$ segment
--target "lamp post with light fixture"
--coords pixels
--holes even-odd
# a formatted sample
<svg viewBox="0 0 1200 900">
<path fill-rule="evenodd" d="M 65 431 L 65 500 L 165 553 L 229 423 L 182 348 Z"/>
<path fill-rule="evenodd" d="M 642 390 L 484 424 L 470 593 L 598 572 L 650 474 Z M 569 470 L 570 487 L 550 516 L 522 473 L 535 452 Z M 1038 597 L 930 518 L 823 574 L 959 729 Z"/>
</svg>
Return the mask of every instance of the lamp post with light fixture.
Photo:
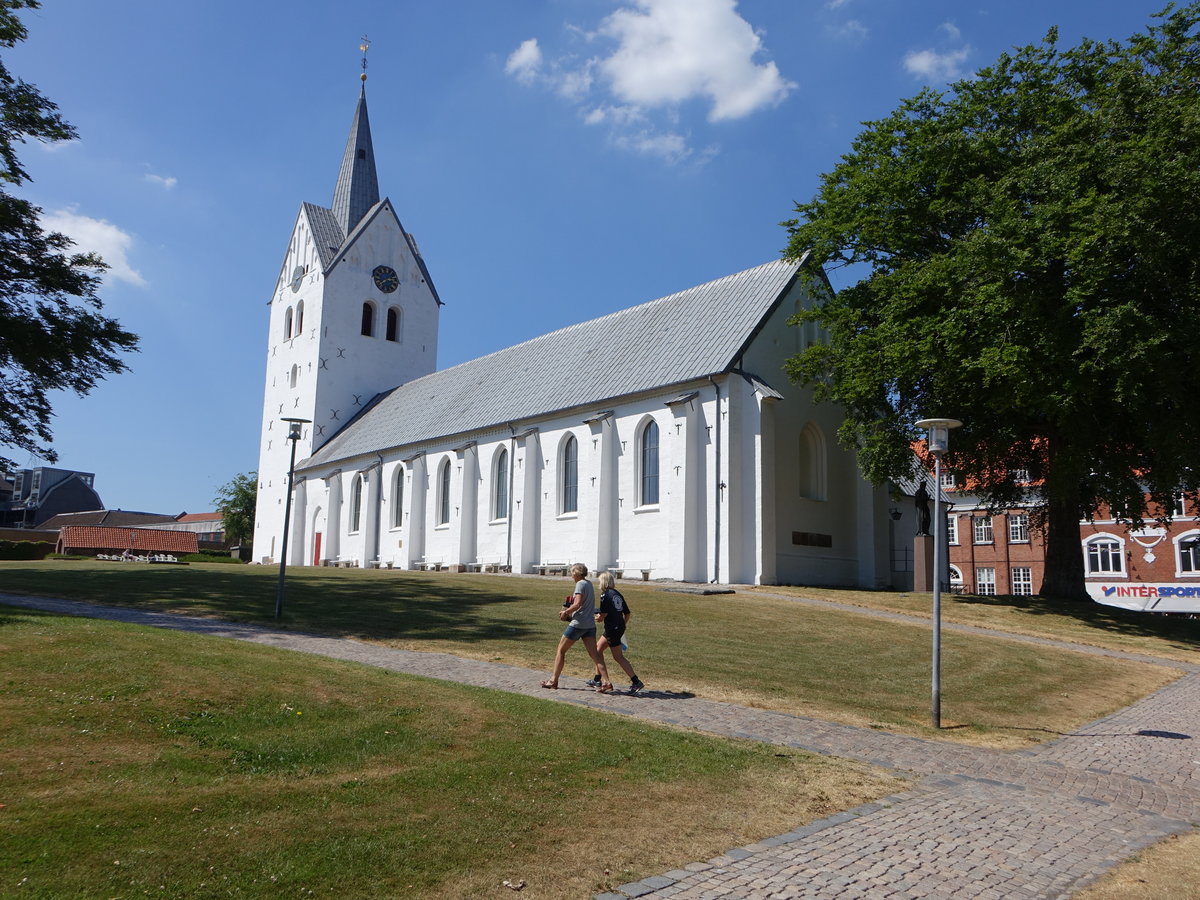
<svg viewBox="0 0 1200 900">
<path fill-rule="evenodd" d="M 927 429 L 927 448 L 935 460 L 933 583 L 932 689 L 931 706 L 932 727 L 940 728 L 941 696 L 941 598 L 942 546 L 945 527 L 941 510 L 941 457 L 947 451 L 949 431 L 962 425 L 961 421 L 944 418 L 929 418 L 915 422 L 915 427 Z"/>
<path fill-rule="evenodd" d="M 288 543 L 296 450 L 296 445 L 302 434 L 302 426 L 312 421 L 300 418 L 285 417 L 281 420 L 290 424 L 287 438 L 291 443 L 290 457 L 285 505 L 285 518 L 283 527 L 279 573 L 274 616 L 277 620 L 281 618 L 285 586 L 285 574 L 287 562 Z"/>
</svg>

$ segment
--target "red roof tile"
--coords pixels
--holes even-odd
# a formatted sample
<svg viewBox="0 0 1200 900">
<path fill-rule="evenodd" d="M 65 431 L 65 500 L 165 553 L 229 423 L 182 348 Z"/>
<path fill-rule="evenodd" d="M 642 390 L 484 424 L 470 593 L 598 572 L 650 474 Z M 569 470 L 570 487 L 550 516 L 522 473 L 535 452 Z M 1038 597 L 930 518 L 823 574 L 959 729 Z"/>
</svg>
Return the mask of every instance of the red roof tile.
<svg viewBox="0 0 1200 900">
<path fill-rule="evenodd" d="M 83 526 L 66 526 L 61 529 L 60 540 L 64 551 L 74 548 L 121 550 L 179 553 L 194 553 L 198 551 L 198 534 L 190 532 L 132 528 Z"/>
</svg>

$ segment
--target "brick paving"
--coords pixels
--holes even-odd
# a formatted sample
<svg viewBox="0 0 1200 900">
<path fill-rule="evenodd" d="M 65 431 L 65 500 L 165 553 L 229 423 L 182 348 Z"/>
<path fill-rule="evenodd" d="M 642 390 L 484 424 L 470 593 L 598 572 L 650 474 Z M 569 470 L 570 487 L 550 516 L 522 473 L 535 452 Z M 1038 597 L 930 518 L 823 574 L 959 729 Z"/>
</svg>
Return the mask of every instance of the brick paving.
<svg viewBox="0 0 1200 900">
<path fill-rule="evenodd" d="M 910 790 L 723 854 L 616 888 L 595 900 L 624 900 L 631 897 L 700 900 L 711 898 L 869 898 L 873 900 L 920 898 L 1065 898 L 1122 861 L 1167 836 L 1187 832 L 1200 823 L 1200 665 L 1152 659 L 1182 673 L 1179 679 L 1134 705 L 1035 748 L 1009 752 L 973 748 L 650 690 L 639 696 L 594 694 L 578 679 L 562 678 L 563 689 L 552 693 L 536 687 L 544 672 L 432 653 L 405 651 L 354 641 L 225 622 L 0 593 L 0 602 L 67 614 L 89 616 L 219 636 L 362 663 L 396 671 L 530 695 L 728 737 L 744 738 L 858 760 L 919 777 Z M 1149 657 L 1030 638 L 1047 646 L 1145 660 Z M 971 627 L 944 625 L 944 629 L 1014 637 Z"/>
</svg>

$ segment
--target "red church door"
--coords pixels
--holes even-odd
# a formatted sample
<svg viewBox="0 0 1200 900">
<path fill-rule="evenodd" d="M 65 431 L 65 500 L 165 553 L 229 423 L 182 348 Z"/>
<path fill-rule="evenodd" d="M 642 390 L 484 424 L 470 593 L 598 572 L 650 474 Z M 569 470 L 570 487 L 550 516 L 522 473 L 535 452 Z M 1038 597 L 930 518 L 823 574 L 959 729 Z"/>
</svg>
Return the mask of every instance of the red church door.
<svg viewBox="0 0 1200 900">
<path fill-rule="evenodd" d="M 313 565 L 319 567 L 321 558 L 322 534 L 321 532 L 316 532 L 314 536 L 314 552 Z"/>
</svg>

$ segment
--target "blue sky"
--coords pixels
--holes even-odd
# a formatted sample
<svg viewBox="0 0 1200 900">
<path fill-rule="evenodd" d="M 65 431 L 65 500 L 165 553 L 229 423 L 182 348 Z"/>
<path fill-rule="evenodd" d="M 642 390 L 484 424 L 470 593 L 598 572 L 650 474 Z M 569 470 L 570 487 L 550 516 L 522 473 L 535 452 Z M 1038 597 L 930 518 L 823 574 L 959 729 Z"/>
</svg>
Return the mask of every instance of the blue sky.
<svg viewBox="0 0 1200 900">
<path fill-rule="evenodd" d="M 43 9 L 23 14 L 31 36 L 5 57 L 11 70 L 55 101 L 81 137 L 63 146 L 26 145 L 20 154 L 34 180 L 20 192 L 42 208 L 48 222 L 108 259 L 104 309 L 143 339 L 128 373 L 108 379 L 86 398 L 57 395 L 54 431 L 60 466 L 96 472 L 96 487 L 108 507 L 170 513 L 208 511 L 218 486 L 256 466 L 269 301 L 300 202 L 329 206 L 359 86 L 359 36 L 370 37 L 367 92 L 381 188 L 419 244 L 443 301 L 439 363 L 443 368 L 523 340 L 778 258 L 795 200 L 808 200 L 860 129 L 927 85 L 940 88 L 1058 26 L 1064 47 L 1083 37 L 1123 39 L 1143 29 L 1165 0 L 446 0 L 251 0 L 180 3 L 157 0 L 45 0 Z M 41 459 L 14 454 L 19 466 L 44 465 Z"/>
</svg>

